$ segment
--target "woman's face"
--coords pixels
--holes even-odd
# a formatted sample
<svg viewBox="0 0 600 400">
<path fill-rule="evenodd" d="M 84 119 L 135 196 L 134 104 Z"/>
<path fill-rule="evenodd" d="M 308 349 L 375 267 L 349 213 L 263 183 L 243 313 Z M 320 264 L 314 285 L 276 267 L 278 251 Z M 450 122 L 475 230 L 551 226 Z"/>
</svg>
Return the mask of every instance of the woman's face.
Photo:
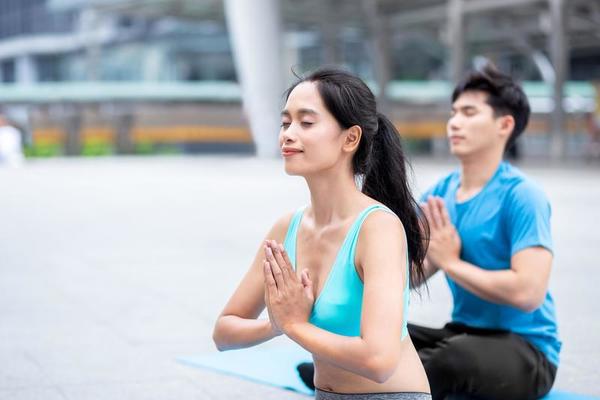
<svg viewBox="0 0 600 400">
<path fill-rule="evenodd" d="M 342 148 L 345 138 L 344 131 L 335 118 L 326 108 L 317 89 L 317 82 L 303 82 L 296 86 L 289 95 L 284 109 L 281 114 L 281 127 L 279 137 L 279 144 L 285 163 L 285 171 L 290 175 L 308 176 L 317 172 L 330 169 L 339 163 L 344 155 Z"/>
</svg>

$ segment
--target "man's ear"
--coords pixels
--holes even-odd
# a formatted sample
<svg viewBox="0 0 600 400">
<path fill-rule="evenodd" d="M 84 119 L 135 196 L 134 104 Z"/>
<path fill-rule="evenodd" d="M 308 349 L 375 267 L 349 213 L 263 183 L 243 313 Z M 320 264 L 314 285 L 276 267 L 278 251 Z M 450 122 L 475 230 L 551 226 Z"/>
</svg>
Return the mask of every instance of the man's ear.
<svg viewBox="0 0 600 400">
<path fill-rule="evenodd" d="M 508 139 L 512 133 L 515 127 L 515 121 L 513 116 L 511 115 L 504 115 L 506 116 L 501 116 L 498 120 L 500 130 L 499 131 L 500 135 L 508 140 Z"/>
<path fill-rule="evenodd" d="M 355 125 L 345 130 L 345 138 L 343 148 L 344 151 L 348 152 L 352 152 L 356 150 L 360 144 L 360 140 L 362 136 L 362 130 L 360 126 Z"/>
</svg>

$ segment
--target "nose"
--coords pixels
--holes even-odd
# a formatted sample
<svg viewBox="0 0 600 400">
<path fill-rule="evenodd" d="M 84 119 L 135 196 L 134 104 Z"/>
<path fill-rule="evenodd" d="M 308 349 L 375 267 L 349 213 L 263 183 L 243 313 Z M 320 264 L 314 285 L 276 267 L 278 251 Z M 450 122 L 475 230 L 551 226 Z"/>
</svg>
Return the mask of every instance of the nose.
<svg viewBox="0 0 600 400">
<path fill-rule="evenodd" d="M 448 121 L 447 124 L 447 128 L 448 134 L 450 134 L 459 130 L 460 124 L 460 119 L 457 113 L 456 115 L 451 116 Z"/>
<path fill-rule="evenodd" d="M 284 144 L 288 144 L 293 143 L 296 141 L 296 136 L 294 130 L 294 124 L 292 123 L 285 129 L 281 126 L 279 137 L 280 146 Z"/>
</svg>

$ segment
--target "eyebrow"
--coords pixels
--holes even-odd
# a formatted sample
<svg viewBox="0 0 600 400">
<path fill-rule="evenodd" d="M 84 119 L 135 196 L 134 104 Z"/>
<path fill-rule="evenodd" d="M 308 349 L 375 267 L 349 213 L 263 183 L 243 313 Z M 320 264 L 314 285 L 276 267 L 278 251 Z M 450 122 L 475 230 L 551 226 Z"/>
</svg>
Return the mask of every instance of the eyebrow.
<svg viewBox="0 0 600 400">
<path fill-rule="evenodd" d="M 306 108 L 300 108 L 297 113 L 301 115 L 304 114 L 315 115 L 315 117 L 319 113 L 314 110 Z M 284 109 L 281 113 L 282 116 L 291 116 L 291 113 L 287 110 Z"/>
<path fill-rule="evenodd" d="M 464 111 L 473 110 L 477 110 L 477 107 L 473 105 L 465 105 L 460 107 L 452 106 L 451 109 L 453 111 L 460 110 Z"/>
</svg>

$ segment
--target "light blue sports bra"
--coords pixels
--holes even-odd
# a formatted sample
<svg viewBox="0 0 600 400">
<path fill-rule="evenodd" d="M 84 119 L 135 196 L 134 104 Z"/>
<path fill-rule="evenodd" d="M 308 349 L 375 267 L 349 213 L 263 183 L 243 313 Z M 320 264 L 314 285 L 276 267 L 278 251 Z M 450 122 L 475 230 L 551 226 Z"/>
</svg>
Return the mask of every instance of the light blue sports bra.
<svg viewBox="0 0 600 400">
<path fill-rule="evenodd" d="M 370 213 L 376 210 L 382 210 L 394 214 L 389 208 L 381 205 L 372 205 L 361 212 L 350 228 L 338 253 L 321 292 L 315 301 L 309 321 L 314 325 L 331 332 L 346 336 L 360 336 L 360 330 L 363 294 L 363 284 L 356 270 L 355 263 L 355 251 L 360 229 L 364 221 Z M 298 229 L 304 212 L 304 207 L 293 214 L 284 242 L 284 246 L 296 270 L 296 246 Z M 407 277 L 404 292 L 402 339 L 408 334 L 407 327 L 407 315 L 409 299 L 409 262 L 407 253 Z"/>
</svg>

